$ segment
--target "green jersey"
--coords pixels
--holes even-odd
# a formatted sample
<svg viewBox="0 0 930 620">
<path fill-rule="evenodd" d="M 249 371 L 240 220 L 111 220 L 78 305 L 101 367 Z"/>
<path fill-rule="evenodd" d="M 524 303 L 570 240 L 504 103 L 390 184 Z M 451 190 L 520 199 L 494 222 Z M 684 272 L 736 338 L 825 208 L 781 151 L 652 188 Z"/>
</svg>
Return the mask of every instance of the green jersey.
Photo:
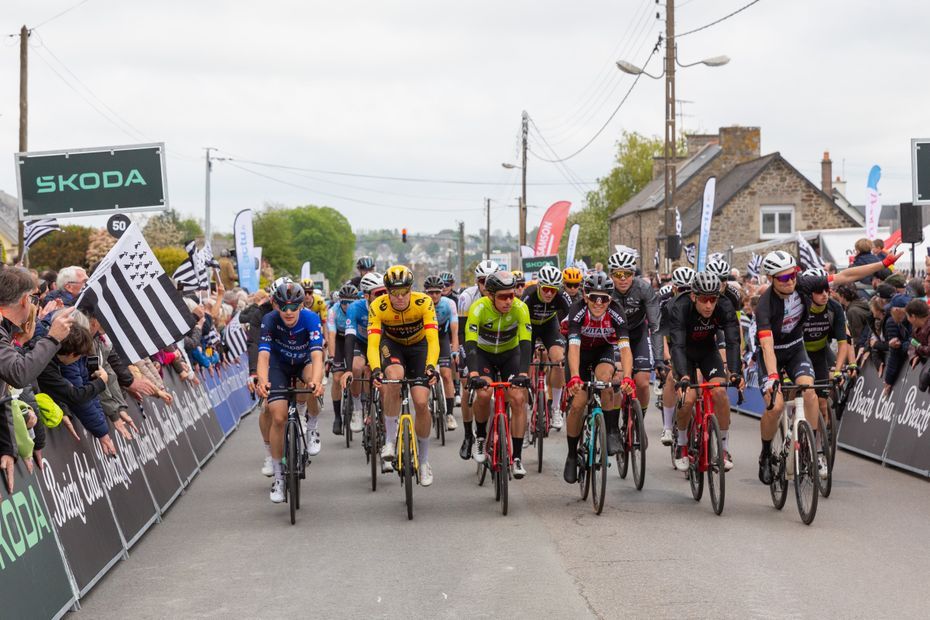
<svg viewBox="0 0 930 620">
<path fill-rule="evenodd" d="M 478 348 L 489 353 L 498 354 L 518 348 L 520 341 L 531 341 L 532 335 L 528 306 L 519 299 L 514 299 L 512 307 L 506 315 L 497 311 L 491 298 L 484 297 L 472 303 L 468 315 L 465 333 L 465 342 L 476 342 Z"/>
</svg>

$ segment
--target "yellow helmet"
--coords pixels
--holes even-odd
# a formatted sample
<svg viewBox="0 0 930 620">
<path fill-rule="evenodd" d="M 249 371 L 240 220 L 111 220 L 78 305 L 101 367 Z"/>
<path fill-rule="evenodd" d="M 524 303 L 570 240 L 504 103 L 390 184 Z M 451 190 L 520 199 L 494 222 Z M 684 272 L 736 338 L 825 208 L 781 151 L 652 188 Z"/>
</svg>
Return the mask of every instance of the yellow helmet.
<svg viewBox="0 0 930 620">
<path fill-rule="evenodd" d="M 304 290 L 309 292 L 314 290 L 314 282 L 312 278 L 303 278 L 301 281 L 301 285 Z"/>
<path fill-rule="evenodd" d="M 510 273 L 512 273 L 515 279 L 518 286 L 525 285 L 526 281 L 525 276 L 523 271 L 519 270 L 514 270 Z"/>
<path fill-rule="evenodd" d="M 387 288 L 396 288 L 412 286 L 414 279 L 413 274 L 408 267 L 401 265 L 394 265 L 386 271 L 383 278 L 384 284 Z"/>
<path fill-rule="evenodd" d="M 579 284 L 583 281 L 583 276 L 580 270 L 574 267 L 569 267 L 563 270 L 563 282 L 571 284 Z"/>
</svg>

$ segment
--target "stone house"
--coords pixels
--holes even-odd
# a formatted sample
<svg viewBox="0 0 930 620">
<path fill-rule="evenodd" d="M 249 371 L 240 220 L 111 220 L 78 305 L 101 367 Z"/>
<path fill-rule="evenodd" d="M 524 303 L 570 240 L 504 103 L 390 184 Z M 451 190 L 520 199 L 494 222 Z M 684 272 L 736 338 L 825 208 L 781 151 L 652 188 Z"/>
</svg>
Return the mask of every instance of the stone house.
<svg viewBox="0 0 930 620">
<path fill-rule="evenodd" d="M 19 232 L 18 228 L 19 216 L 19 207 L 17 198 L 0 190 L 0 243 L 3 249 L 3 255 L 7 263 L 11 263 L 14 256 L 18 255 Z"/>
<path fill-rule="evenodd" d="M 709 248 L 709 252 L 721 252 L 803 231 L 863 226 L 862 214 L 845 204 L 838 204 L 832 197 L 832 163 L 825 152 L 820 187 L 810 181 L 777 152 L 762 156 L 760 149 L 761 129 L 754 127 L 724 127 L 715 135 L 688 136 L 688 153 L 678 162 L 675 204 L 682 216 L 682 244 L 698 243 L 704 186 L 708 178 L 715 176 L 717 181 Z M 610 245 L 624 244 L 638 249 L 643 257 L 652 257 L 659 241 L 661 253 L 664 242 L 664 167 L 658 157 L 653 180 L 644 189 L 615 211 L 610 220 Z M 731 261 L 735 266 L 744 265 L 749 256 L 733 255 Z M 650 261 L 642 261 L 648 272 Z"/>
</svg>

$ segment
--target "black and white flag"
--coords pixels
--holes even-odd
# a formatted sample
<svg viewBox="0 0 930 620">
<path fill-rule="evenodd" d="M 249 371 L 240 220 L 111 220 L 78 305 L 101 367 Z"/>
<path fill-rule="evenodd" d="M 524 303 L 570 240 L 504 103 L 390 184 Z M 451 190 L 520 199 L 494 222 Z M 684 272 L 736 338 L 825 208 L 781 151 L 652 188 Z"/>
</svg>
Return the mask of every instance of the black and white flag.
<svg viewBox="0 0 930 620">
<path fill-rule="evenodd" d="M 692 266 L 696 264 L 696 243 L 692 242 L 684 246 L 685 255 L 688 261 Z"/>
<path fill-rule="evenodd" d="M 660 256 L 658 246 L 655 250 L 654 257 L 654 268 L 657 273 L 659 271 L 660 263 Z"/>
<path fill-rule="evenodd" d="M 762 260 L 762 256 L 752 253 L 751 257 L 747 265 L 747 273 L 752 277 L 759 277 L 761 266 Z"/>
<path fill-rule="evenodd" d="M 797 235 L 797 240 L 799 256 L 799 262 L 801 270 L 806 270 L 816 268 L 823 268 L 824 264 L 819 255 L 815 252 L 813 248 L 799 232 Z"/>
<path fill-rule="evenodd" d="M 227 362 L 235 362 L 247 349 L 247 335 L 239 320 L 238 312 L 227 324 L 223 333 L 223 340 L 226 352 L 225 356 Z"/>
<path fill-rule="evenodd" d="M 80 308 L 88 310 L 102 323 L 116 350 L 125 359 L 132 364 L 177 342 L 192 329 L 196 321 L 136 225 L 132 223 L 89 278 L 76 305 Z"/>
<path fill-rule="evenodd" d="M 172 275 L 172 279 L 179 285 L 181 290 L 186 291 L 194 291 L 200 289 L 200 280 L 197 273 L 196 264 L 194 257 L 197 253 L 195 241 L 191 240 L 185 244 L 185 249 L 188 254 L 188 258 L 181 263 Z"/>
<path fill-rule="evenodd" d="M 43 218 L 45 219 L 31 220 L 24 223 L 24 249 L 28 249 L 32 245 L 41 238 L 50 233 L 56 231 L 62 231 L 56 218 Z"/>
</svg>

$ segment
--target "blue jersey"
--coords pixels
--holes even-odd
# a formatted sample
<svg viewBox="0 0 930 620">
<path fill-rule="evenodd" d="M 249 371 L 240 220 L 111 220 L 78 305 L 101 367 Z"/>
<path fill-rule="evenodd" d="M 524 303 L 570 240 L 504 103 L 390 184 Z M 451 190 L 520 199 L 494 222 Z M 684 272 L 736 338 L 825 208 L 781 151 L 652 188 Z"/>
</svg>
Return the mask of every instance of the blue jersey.
<svg viewBox="0 0 930 620">
<path fill-rule="evenodd" d="M 439 301 L 435 306 L 437 318 L 439 333 L 449 333 L 450 327 L 457 330 L 458 322 L 457 307 L 453 301 L 447 297 L 441 297 Z"/>
<path fill-rule="evenodd" d="M 357 340 L 367 342 L 368 314 L 368 305 L 366 300 L 362 299 L 356 301 L 351 304 L 346 312 L 345 335 L 354 335 Z"/>
<path fill-rule="evenodd" d="M 316 351 L 322 351 L 323 343 L 320 318 L 317 314 L 307 309 L 301 309 L 298 319 L 294 326 L 289 328 L 284 323 L 278 311 L 269 312 L 263 318 L 261 328 L 261 336 L 258 351 L 268 351 L 271 355 L 272 361 L 288 365 L 305 365 L 311 362 L 311 352 Z"/>
<path fill-rule="evenodd" d="M 344 306 L 340 303 L 336 303 L 329 309 L 327 320 L 327 325 L 328 331 L 332 332 L 335 331 L 338 336 L 344 336 L 345 334 L 347 323 L 347 315 L 346 311 L 349 306 Z"/>
</svg>

